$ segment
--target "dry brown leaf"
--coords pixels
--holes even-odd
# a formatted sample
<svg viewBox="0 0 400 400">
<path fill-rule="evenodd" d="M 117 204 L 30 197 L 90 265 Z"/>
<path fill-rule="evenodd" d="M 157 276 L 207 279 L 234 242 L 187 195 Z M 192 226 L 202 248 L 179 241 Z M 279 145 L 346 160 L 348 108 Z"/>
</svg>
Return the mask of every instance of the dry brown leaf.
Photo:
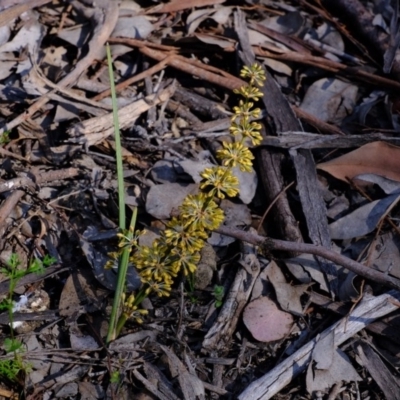
<svg viewBox="0 0 400 400">
<path fill-rule="evenodd" d="M 283 339 L 286 336 L 290 334 L 294 321 L 292 315 L 279 309 L 277 305 L 272 300 L 267 297 L 260 297 L 247 305 L 243 314 L 243 322 L 256 340 L 266 343 Z"/>
<path fill-rule="evenodd" d="M 395 146 L 387 143 L 378 141 L 367 144 L 351 152 L 330 161 L 316 165 L 318 168 L 327 172 L 336 178 L 345 181 L 347 177 L 351 179 L 359 175 L 370 173 L 382 176 L 396 181 L 400 181 L 400 147 Z"/>
</svg>

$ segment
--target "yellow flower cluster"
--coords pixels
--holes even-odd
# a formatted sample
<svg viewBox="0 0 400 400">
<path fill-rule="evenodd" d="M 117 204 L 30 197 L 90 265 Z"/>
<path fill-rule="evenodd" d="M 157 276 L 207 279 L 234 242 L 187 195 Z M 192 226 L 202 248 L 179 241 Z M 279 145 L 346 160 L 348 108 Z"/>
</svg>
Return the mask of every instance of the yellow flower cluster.
<svg viewBox="0 0 400 400">
<path fill-rule="evenodd" d="M 224 213 L 217 203 L 226 196 L 233 197 L 239 193 L 239 180 L 233 173 L 231 169 L 237 166 L 243 171 L 251 172 L 254 157 L 245 142 L 250 139 L 253 145 L 259 145 L 262 139 L 260 132 L 261 125 L 253 120 L 259 118 L 261 113 L 260 108 L 253 108 L 254 102 L 262 98 L 262 93 L 257 86 L 262 86 L 266 78 L 262 67 L 256 64 L 250 67 L 244 67 L 240 75 L 250 81 L 249 85 L 242 87 L 234 92 L 244 97 L 234 109 L 230 131 L 237 139 L 232 143 L 223 142 L 223 149 L 217 151 L 217 157 L 221 162 L 222 166 L 207 167 L 201 174 L 200 193 L 187 196 L 179 208 L 179 215 L 166 223 L 166 228 L 160 237 L 153 242 L 152 246 L 144 246 L 138 245 L 139 232 L 134 233 L 133 230 L 119 234 L 120 241 L 119 248 L 132 248 L 130 261 L 137 269 L 142 281 L 142 286 L 136 296 L 132 294 L 124 301 L 123 312 L 125 319 L 132 318 L 138 322 L 142 322 L 142 318 L 147 312 L 138 308 L 142 300 L 152 292 L 160 296 L 169 296 L 174 279 L 181 271 L 185 276 L 195 272 L 196 266 L 200 260 L 200 253 L 211 231 L 217 229 L 224 219 Z M 114 252 L 108 265 L 114 266 L 119 254 Z"/>
</svg>

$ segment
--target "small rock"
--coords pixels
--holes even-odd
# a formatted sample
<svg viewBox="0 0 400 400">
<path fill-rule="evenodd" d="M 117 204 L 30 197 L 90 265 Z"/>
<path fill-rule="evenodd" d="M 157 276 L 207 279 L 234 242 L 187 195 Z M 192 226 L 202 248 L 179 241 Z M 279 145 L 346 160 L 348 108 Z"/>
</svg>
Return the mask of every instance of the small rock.
<svg viewBox="0 0 400 400">
<path fill-rule="evenodd" d="M 151 176 L 154 181 L 158 183 L 172 183 L 177 182 L 178 178 L 174 165 L 172 161 L 164 160 L 160 160 L 155 163 L 151 171 Z"/>
<path fill-rule="evenodd" d="M 258 182 L 258 178 L 256 173 L 253 168 L 251 172 L 245 172 L 241 171 L 238 167 L 234 167 L 232 172 L 239 180 L 239 197 L 241 201 L 245 204 L 249 204 L 251 202 L 255 195 Z"/>
<path fill-rule="evenodd" d="M 151 187 L 148 193 L 146 203 L 146 211 L 155 218 L 160 219 L 168 219 L 171 215 L 171 211 L 178 208 L 182 203 L 186 196 L 190 194 L 194 194 L 198 189 L 198 185 L 192 184 L 165 183 L 165 184 L 156 185 Z"/>
</svg>

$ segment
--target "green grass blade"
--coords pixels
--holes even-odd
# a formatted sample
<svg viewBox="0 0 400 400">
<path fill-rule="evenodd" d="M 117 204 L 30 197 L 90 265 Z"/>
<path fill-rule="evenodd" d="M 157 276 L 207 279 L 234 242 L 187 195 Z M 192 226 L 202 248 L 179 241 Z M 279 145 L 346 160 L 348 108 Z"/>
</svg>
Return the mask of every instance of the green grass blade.
<svg viewBox="0 0 400 400">
<path fill-rule="evenodd" d="M 121 141 L 119 125 L 118 110 L 115 87 L 114 77 L 112 65 L 112 60 L 110 47 L 108 42 L 106 46 L 107 54 L 107 59 L 109 72 L 110 82 L 110 86 L 112 101 L 115 136 L 116 160 L 117 167 L 118 189 L 119 217 L 119 226 L 121 230 L 124 230 L 126 226 L 125 203 L 125 193 L 123 175 L 123 167 L 121 145 Z"/>
</svg>

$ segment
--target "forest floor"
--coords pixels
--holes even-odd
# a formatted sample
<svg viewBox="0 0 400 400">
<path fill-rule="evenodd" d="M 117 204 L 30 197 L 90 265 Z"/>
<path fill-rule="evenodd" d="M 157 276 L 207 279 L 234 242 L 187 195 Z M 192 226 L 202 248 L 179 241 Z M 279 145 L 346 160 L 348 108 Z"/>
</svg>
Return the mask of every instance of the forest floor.
<svg viewBox="0 0 400 400">
<path fill-rule="evenodd" d="M 357 399 L 361 400 L 400 399 L 400 312 L 400 230 L 399 226 L 400 174 L 400 75 L 398 2 L 383 0 L 247 0 L 93 1 L 83 0 L 1 0 L 0 5 L 0 264 L 1 311 L 0 316 L 0 399 L 237 399 L 244 400 Z M 218 164 L 217 152 L 231 136 L 232 116 L 241 99 L 234 91 L 246 83 L 240 73 L 244 65 L 261 64 L 267 78 L 255 106 L 259 107 L 262 141 L 251 148 L 255 166 L 248 172 L 235 171 L 240 187 L 239 197 L 216 200 L 226 216 L 221 228 L 210 235 L 192 274 L 176 276 L 169 296 L 148 295 L 140 305 L 147 315 L 128 320 L 117 339 L 105 342 L 117 279 L 116 269 L 104 269 L 112 253 L 118 250 L 119 212 L 115 138 L 106 43 L 111 45 L 121 132 L 127 221 L 137 209 L 136 229 L 143 230 L 138 242 L 144 247 L 160 236 L 187 196 L 198 191 L 203 169 Z M 138 293 L 142 284 L 134 265 L 129 265 L 126 293 Z"/>
</svg>

